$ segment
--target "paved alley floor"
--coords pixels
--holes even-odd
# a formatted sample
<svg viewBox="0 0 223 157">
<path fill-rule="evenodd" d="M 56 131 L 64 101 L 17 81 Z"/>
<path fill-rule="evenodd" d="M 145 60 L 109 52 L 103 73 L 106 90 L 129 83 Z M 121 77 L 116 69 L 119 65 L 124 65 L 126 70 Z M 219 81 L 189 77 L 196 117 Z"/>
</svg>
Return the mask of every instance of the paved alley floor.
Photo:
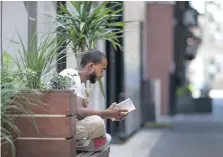
<svg viewBox="0 0 223 157">
<path fill-rule="evenodd" d="M 111 157 L 223 157 L 223 121 L 217 121 L 213 120 L 212 116 L 204 115 L 196 115 L 188 116 L 180 115 L 169 121 L 173 126 L 173 128 L 159 129 L 150 129 L 145 128 L 140 131 L 136 134 L 126 143 L 122 145 L 112 145 L 111 150 Z"/>
</svg>

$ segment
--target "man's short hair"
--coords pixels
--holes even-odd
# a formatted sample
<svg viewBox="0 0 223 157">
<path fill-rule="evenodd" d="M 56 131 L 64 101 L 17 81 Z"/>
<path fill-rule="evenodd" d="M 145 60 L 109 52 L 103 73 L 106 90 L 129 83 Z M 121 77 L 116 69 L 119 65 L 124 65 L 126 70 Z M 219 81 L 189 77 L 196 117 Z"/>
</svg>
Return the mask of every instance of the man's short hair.
<svg viewBox="0 0 223 157">
<path fill-rule="evenodd" d="M 86 51 L 82 54 L 81 59 L 80 66 L 83 67 L 89 63 L 91 62 L 95 64 L 96 64 L 100 63 L 103 58 L 106 58 L 105 54 L 100 51 L 97 49 L 90 49 Z"/>
</svg>

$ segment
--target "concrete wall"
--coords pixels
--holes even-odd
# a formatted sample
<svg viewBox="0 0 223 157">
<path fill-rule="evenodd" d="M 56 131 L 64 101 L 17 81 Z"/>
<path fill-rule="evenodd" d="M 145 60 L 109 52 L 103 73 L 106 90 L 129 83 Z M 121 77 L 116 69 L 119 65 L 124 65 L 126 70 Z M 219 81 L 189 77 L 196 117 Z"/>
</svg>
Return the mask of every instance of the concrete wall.
<svg viewBox="0 0 223 157">
<path fill-rule="evenodd" d="M 169 100 L 169 73 L 171 69 L 172 58 L 173 52 L 173 29 L 172 25 L 173 17 L 173 8 L 172 4 L 164 4 L 148 3 L 146 9 L 146 34 L 147 42 L 146 46 L 147 56 L 146 55 L 147 63 L 147 71 L 146 78 L 149 79 L 160 79 L 161 81 L 161 114 L 165 115 L 168 114 Z"/>
<path fill-rule="evenodd" d="M 124 27 L 125 34 L 124 41 L 124 79 L 125 97 L 129 99 L 130 97 L 137 109 L 136 111 L 128 115 L 127 119 L 125 121 L 126 128 L 127 134 L 129 134 L 133 131 L 134 131 L 140 127 L 141 119 L 141 114 L 140 93 L 140 66 L 141 62 L 140 58 L 141 50 L 140 45 L 141 47 L 140 38 L 140 22 L 143 22 L 145 17 L 145 2 L 141 1 L 125 1 L 124 4 L 124 21 L 135 21 L 128 24 Z"/>
<path fill-rule="evenodd" d="M 4 51 L 6 51 L 11 54 L 16 55 L 18 54 L 18 51 L 19 45 L 11 41 L 18 41 L 17 31 L 18 31 L 26 46 L 27 46 L 28 38 L 28 14 L 24 4 L 22 1 L 5 1 L 3 2 L 2 19 L 2 38 L 3 46 L 2 44 L 3 50 Z"/>
<path fill-rule="evenodd" d="M 37 6 L 37 29 L 38 37 L 38 41 L 39 43 L 42 38 L 43 40 L 43 36 L 50 32 L 51 32 L 56 29 L 56 26 L 54 21 L 56 16 L 57 10 L 56 1 L 38 1 Z M 43 78 L 44 82 L 46 82 L 50 81 L 50 79 L 53 73 L 56 72 L 56 61 L 55 60 L 53 64 L 55 65 L 55 66 L 49 73 L 48 75 Z"/>
<path fill-rule="evenodd" d="M 38 36 L 38 43 L 39 43 L 43 35 L 44 35 L 54 28 L 55 28 L 55 24 L 52 21 L 53 18 L 46 16 L 46 13 L 50 14 L 51 16 L 55 17 L 56 13 L 56 2 L 49 1 L 43 2 L 44 1 L 38 2 L 37 1 L 36 7 L 38 8 L 34 8 L 28 9 L 27 7 L 29 6 L 29 2 L 17 1 L 4 1 L 3 4 L 3 10 L 2 15 L 3 13 L 2 24 L 2 31 L 3 51 L 6 51 L 14 57 L 18 57 L 19 59 L 19 54 L 18 50 L 20 49 L 21 51 L 21 46 L 20 41 L 18 37 L 18 33 L 21 37 L 21 39 L 26 48 L 27 47 L 28 41 L 28 37 L 29 35 L 31 39 L 32 32 L 33 31 L 28 29 L 33 26 L 30 26 L 30 24 L 36 24 L 37 28 Z M 33 12 L 37 12 L 37 13 L 34 18 L 29 15 L 34 15 Z M 51 73 L 53 73 L 56 69 L 56 65 L 55 67 Z M 48 76 L 46 76 L 46 78 L 51 78 Z M 46 82 L 49 80 L 43 80 Z"/>
</svg>

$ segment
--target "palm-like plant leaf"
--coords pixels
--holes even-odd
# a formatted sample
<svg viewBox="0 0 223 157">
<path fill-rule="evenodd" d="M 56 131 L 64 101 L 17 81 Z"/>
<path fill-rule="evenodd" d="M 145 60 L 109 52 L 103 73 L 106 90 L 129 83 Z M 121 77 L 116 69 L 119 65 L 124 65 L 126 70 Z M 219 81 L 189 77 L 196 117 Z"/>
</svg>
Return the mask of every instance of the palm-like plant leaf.
<svg viewBox="0 0 223 157">
<path fill-rule="evenodd" d="M 123 50 L 122 45 L 120 44 L 118 39 L 122 36 L 123 31 L 123 27 L 127 22 L 122 21 L 117 23 L 116 20 L 120 15 L 123 9 L 120 2 L 110 2 L 106 1 L 102 3 L 95 8 L 92 1 L 68 1 L 70 7 L 67 7 L 61 3 L 60 7 L 60 11 L 56 19 L 59 27 L 64 29 L 66 38 L 68 39 L 68 42 L 77 58 L 77 54 L 81 53 L 90 48 L 96 48 L 97 41 L 104 40 L 108 40 L 112 44 L 115 49 Z M 103 86 L 102 81 L 99 81 L 101 89 L 101 92 L 104 96 L 104 90 Z M 112 6 L 107 4 L 112 3 Z"/>
<path fill-rule="evenodd" d="M 11 70 L 12 62 L 8 54 L 7 53 L 3 53 L 3 65 L 1 71 L 1 140 L 4 142 L 8 143 L 11 152 L 14 157 L 15 155 L 15 147 L 13 141 L 13 135 L 20 136 L 21 132 L 20 131 L 15 124 L 14 121 L 16 117 L 10 116 L 9 114 L 13 112 L 17 112 L 29 115 L 33 113 L 28 111 L 27 111 L 21 103 L 15 98 L 19 97 L 24 98 L 22 99 L 27 100 L 25 96 L 20 92 L 27 89 L 26 88 L 22 81 L 19 78 L 16 72 Z M 36 126 L 35 121 L 33 124 Z"/>
<path fill-rule="evenodd" d="M 57 17 L 57 21 L 60 27 L 62 27 L 66 32 L 67 38 L 68 38 L 74 53 L 76 54 L 85 50 L 89 48 L 96 48 L 96 43 L 100 40 L 108 40 L 111 42 L 115 49 L 122 48 L 118 41 L 119 35 L 123 31 L 122 27 L 127 23 L 123 21 L 121 22 L 113 22 L 119 15 L 122 11 L 121 4 L 116 2 L 108 8 L 108 2 L 104 2 L 94 9 L 91 1 L 71 1 L 70 4 L 72 10 L 62 4 L 60 6 L 60 13 Z M 121 9 L 116 9 L 118 7 Z"/>
<path fill-rule="evenodd" d="M 34 42 L 34 40 L 31 40 L 26 49 L 25 45 L 20 36 L 18 32 L 19 41 L 21 45 L 22 49 L 18 51 L 19 53 L 19 58 L 20 59 L 11 57 L 18 69 L 20 78 L 26 85 L 28 87 L 31 89 L 41 89 L 42 87 L 42 78 L 52 70 L 56 65 L 56 61 L 57 61 L 63 58 L 58 58 L 59 55 L 65 52 L 58 52 L 61 46 L 65 41 L 63 37 L 60 38 L 59 42 L 57 38 L 50 34 L 46 36 L 42 39 L 37 47 L 36 46 Z M 36 34 L 33 35 L 36 36 Z"/>
</svg>

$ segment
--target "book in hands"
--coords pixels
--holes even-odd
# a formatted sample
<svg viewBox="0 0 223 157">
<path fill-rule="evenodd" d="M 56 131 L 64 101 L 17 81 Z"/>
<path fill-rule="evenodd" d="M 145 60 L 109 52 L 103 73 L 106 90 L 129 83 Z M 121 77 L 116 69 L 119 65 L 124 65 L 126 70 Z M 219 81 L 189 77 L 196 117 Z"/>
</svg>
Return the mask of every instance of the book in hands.
<svg viewBox="0 0 223 157">
<path fill-rule="evenodd" d="M 115 105 L 115 107 L 117 107 L 121 109 L 125 109 L 128 110 L 126 114 L 127 114 L 135 110 L 136 110 L 136 109 L 133 103 L 130 98 L 127 99 Z M 114 118 L 110 119 L 113 121 L 116 119 Z"/>
</svg>

